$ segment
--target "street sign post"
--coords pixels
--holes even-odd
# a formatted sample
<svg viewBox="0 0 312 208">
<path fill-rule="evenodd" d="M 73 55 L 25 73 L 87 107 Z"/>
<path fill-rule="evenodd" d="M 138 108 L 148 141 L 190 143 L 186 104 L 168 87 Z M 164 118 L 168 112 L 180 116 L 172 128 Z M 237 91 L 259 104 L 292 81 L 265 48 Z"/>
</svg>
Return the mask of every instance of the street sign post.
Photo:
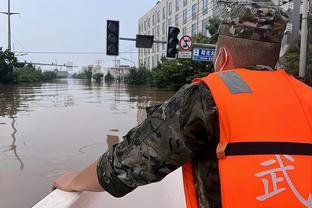
<svg viewBox="0 0 312 208">
<path fill-rule="evenodd" d="M 214 45 L 204 44 L 193 45 L 192 56 L 192 60 L 197 61 L 203 61 L 212 62 L 215 54 L 215 47 Z"/>
<path fill-rule="evenodd" d="M 184 51 L 190 51 L 192 48 L 192 39 L 189 35 L 186 35 L 182 36 L 179 42 L 179 44 L 180 48 Z"/>
</svg>

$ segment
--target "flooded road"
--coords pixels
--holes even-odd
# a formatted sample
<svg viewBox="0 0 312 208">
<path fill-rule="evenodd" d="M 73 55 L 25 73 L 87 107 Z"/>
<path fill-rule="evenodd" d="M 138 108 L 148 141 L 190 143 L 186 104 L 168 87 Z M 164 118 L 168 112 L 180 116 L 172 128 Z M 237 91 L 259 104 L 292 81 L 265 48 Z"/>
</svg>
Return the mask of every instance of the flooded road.
<svg viewBox="0 0 312 208">
<path fill-rule="evenodd" d="M 170 97 L 174 93 L 145 87 L 131 87 L 121 84 L 111 84 L 113 85 L 91 83 L 81 80 L 73 80 L 69 79 L 43 84 L 8 86 L 0 85 L 0 208 L 8 208 L 31 207 L 50 192 L 52 181 L 67 170 L 80 170 L 95 160 L 106 151 L 109 146 L 116 142 L 132 128 L 145 118 L 145 107 L 160 103 Z M 135 200 L 133 196 L 129 195 L 128 200 Z M 152 189 L 148 188 L 151 195 L 155 194 Z"/>
</svg>

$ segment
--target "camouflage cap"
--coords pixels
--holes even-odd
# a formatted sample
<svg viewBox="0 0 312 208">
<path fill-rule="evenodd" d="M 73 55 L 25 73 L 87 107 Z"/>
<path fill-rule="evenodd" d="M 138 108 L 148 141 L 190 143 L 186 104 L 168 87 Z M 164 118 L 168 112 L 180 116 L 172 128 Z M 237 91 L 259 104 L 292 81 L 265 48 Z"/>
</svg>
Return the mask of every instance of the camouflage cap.
<svg viewBox="0 0 312 208">
<path fill-rule="evenodd" d="M 234 4 L 227 12 L 227 13 L 223 19 L 219 29 L 219 34 L 237 38 L 241 38 L 269 42 L 281 42 L 289 19 L 288 13 L 275 4 L 273 4 L 271 0 L 251 0 L 249 1 L 239 2 Z"/>
</svg>

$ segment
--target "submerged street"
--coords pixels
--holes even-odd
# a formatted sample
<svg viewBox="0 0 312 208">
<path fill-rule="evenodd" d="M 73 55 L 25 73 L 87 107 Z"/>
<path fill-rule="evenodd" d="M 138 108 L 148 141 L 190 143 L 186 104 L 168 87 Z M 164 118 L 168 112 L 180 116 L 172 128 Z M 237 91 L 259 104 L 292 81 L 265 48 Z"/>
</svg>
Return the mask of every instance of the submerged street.
<svg viewBox="0 0 312 208">
<path fill-rule="evenodd" d="M 50 192 L 53 180 L 67 170 L 81 170 L 96 159 L 107 150 L 108 146 L 116 142 L 133 127 L 143 120 L 145 116 L 145 107 L 162 102 L 171 96 L 172 92 L 143 87 L 129 87 L 123 84 L 97 84 L 82 80 L 64 79 L 50 83 L 26 85 L 0 85 L 0 207 L 30 207 L 39 201 Z M 176 176 L 169 176 L 170 184 L 167 180 L 166 188 L 161 188 L 163 185 L 148 185 L 144 190 L 133 193 L 121 200 L 116 201 L 106 193 L 99 196 L 84 194 L 78 204 L 82 205 L 88 203 L 88 199 L 92 199 L 93 203 L 101 203 L 101 196 L 104 203 L 113 205 L 125 203 L 143 204 L 151 200 L 158 200 L 158 206 L 161 202 L 162 197 L 170 197 L 170 189 L 173 189 L 176 195 L 183 198 L 183 190 L 176 190 L 178 185 L 182 185 L 182 181 L 178 182 L 180 174 L 172 173 Z M 142 197 L 142 193 L 145 199 L 140 202 L 134 200 L 138 195 Z M 160 193 L 160 189 L 167 189 L 157 198 L 152 196 Z M 183 204 L 183 200 L 171 200 L 173 204 L 178 202 Z"/>
</svg>

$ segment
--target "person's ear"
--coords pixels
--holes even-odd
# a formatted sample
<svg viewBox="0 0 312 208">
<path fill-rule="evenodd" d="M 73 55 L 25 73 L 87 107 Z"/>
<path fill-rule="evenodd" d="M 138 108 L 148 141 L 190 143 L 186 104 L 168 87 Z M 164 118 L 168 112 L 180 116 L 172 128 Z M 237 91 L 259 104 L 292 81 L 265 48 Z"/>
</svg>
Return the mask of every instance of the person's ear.
<svg viewBox="0 0 312 208">
<path fill-rule="evenodd" d="M 214 68 L 216 72 L 222 71 L 224 69 L 228 62 L 229 56 L 229 54 L 226 48 L 222 47 L 223 48 L 220 48 L 218 53 L 215 59 L 214 60 Z"/>
</svg>

